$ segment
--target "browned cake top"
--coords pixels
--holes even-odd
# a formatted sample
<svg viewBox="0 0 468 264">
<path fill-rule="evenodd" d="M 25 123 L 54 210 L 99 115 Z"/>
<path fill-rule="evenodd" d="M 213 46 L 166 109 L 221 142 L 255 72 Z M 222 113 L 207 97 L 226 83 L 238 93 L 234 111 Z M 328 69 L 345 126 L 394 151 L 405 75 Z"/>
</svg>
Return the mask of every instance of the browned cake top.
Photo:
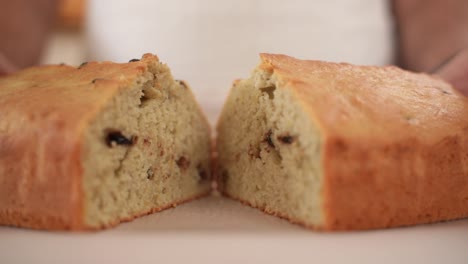
<svg viewBox="0 0 468 264">
<path fill-rule="evenodd" d="M 0 131 L 14 131 L 15 127 L 24 131 L 28 127 L 42 127 L 31 123 L 40 122 L 70 128 L 66 130 L 78 132 L 75 128 L 81 125 L 103 107 L 107 100 L 111 97 L 121 88 L 125 89 L 140 74 L 146 70 L 150 62 L 158 61 L 157 57 L 146 53 L 140 61 L 120 64 L 109 62 L 93 62 L 85 63 L 79 67 L 73 67 L 65 65 L 57 65 L 34 67 L 0 79 L 0 127 Z"/>
<path fill-rule="evenodd" d="M 450 85 L 439 78 L 425 74 L 419 74 L 406 71 L 393 66 L 380 67 L 372 66 L 359 66 L 343 63 L 334 63 L 297 59 L 283 55 L 261 54 L 262 63 L 261 68 L 271 70 L 276 74 L 284 87 L 292 89 L 301 99 L 312 116 L 327 135 L 345 138 L 368 138 L 381 139 L 389 141 L 407 138 L 417 138 L 431 142 L 451 133 L 459 133 L 468 127 L 468 100 Z"/>
</svg>

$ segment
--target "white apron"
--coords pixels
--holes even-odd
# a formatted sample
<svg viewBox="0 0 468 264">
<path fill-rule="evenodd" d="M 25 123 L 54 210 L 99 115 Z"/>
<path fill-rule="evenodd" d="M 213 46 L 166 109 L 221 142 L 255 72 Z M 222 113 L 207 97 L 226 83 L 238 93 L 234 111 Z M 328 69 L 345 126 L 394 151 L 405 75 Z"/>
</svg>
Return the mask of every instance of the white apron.
<svg viewBox="0 0 468 264">
<path fill-rule="evenodd" d="M 145 52 L 156 53 L 162 61 L 167 62 L 176 78 L 188 81 L 206 112 L 211 122 L 215 121 L 233 80 L 239 78 L 245 78 L 258 62 L 258 52 L 282 53 L 301 58 L 332 61 L 340 61 L 358 64 L 388 64 L 392 62 L 393 52 L 393 29 L 389 3 L 383 0 L 231 0 L 89 0 L 86 33 L 90 60 L 100 60 L 127 61 L 133 58 L 138 58 Z"/>
</svg>

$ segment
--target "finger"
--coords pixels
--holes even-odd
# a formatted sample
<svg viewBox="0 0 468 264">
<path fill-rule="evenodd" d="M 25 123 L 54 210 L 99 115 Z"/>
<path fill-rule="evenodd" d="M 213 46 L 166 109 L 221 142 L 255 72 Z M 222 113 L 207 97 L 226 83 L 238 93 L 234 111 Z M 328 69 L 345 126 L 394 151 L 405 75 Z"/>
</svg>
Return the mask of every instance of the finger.
<svg viewBox="0 0 468 264">
<path fill-rule="evenodd" d="M 449 60 L 445 63 L 438 67 L 434 73 L 447 81 L 453 85 L 457 89 L 463 93 L 463 94 L 468 95 L 468 47 L 459 52 Z"/>
</svg>

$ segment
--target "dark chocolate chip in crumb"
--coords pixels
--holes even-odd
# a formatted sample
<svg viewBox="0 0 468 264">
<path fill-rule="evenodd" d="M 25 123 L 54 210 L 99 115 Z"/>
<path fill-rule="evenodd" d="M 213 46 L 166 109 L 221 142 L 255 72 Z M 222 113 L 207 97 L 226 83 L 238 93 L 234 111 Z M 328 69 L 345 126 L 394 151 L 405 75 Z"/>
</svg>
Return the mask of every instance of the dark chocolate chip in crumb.
<svg viewBox="0 0 468 264">
<path fill-rule="evenodd" d="M 295 138 L 293 136 L 287 135 L 283 135 L 285 136 L 278 136 L 278 140 L 283 143 L 286 144 L 292 144 L 294 142 Z"/>
<path fill-rule="evenodd" d="M 152 168 L 153 167 L 149 167 L 147 171 L 147 179 L 151 180 L 152 179 L 154 178 L 154 172 Z"/>
<path fill-rule="evenodd" d="M 141 60 L 139 59 L 133 59 L 129 60 L 129 62 L 137 62 Z"/>
<path fill-rule="evenodd" d="M 188 168 L 190 166 L 190 162 L 186 157 L 182 156 L 176 161 L 176 163 L 178 166 L 180 168 L 184 170 Z"/>
<path fill-rule="evenodd" d="M 147 102 L 148 98 L 144 92 L 140 97 L 140 107 L 146 100 Z"/>
<path fill-rule="evenodd" d="M 269 87 L 260 88 L 260 91 L 263 93 L 267 93 L 269 98 L 270 99 L 274 99 L 274 92 L 276 88 L 275 86 L 267 86 Z"/>
<path fill-rule="evenodd" d="M 89 62 L 85 62 L 81 63 L 78 67 L 78 69 L 80 69 L 87 65 L 88 63 Z"/>
<path fill-rule="evenodd" d="M 265 135 L 264 141 L 268 143 L 267 144 L 271 147 L 275 148 L 274 142 L 273 141 L 271 137 L 273 133 L 272 130 L 269 130 Z"/>
<path fill-rule="evenodd" d="M 129 146 L 134 144 L 134 141 L 135 137 L 133 137 L 129 139 L 123 135 L 120 131 L 112 131 L 112 130 L 108 132 L 107 131 L 106 142 L 109 147 L 112 147 L 116 145 L 124 145 Z"/>
</svg>

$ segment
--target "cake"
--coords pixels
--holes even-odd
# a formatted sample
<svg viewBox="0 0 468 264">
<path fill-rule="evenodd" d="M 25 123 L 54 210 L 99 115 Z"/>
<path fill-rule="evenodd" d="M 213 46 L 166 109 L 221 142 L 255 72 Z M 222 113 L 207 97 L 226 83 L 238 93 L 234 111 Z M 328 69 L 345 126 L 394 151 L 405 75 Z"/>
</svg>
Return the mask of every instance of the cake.
<svg viewBox="0 0 468 264">
<path fill-rule="evenodd" d="M 210 191 L 211 146 L 209 126 L 186 82 L 174 80 L 168 67 L 154 55 L 146 54 L 140 59 L 133 59 L 129 63 L 95 62 L 84 63 L 78 67 L 59 65 L 33 67 L 0 79 L 0 224 L 13 226 L 52 230 L 90 230 L 104 228 L 205 195 Z"/>
<path fill-rule="evenodd" d="M 261 62 L 248 79 L 235 81 L 221 114 L 217 127 L 217 186 L 224 195 L 309 228 L 320 230 L 361 230 L 413 225 L 468 217 L 468 100 L 450 85 L 436 76 L 405 71 L 394 66 L 357 66 L 349 64 L 295 59 L 284 55 L 261 54 Z"/>
</svg>

